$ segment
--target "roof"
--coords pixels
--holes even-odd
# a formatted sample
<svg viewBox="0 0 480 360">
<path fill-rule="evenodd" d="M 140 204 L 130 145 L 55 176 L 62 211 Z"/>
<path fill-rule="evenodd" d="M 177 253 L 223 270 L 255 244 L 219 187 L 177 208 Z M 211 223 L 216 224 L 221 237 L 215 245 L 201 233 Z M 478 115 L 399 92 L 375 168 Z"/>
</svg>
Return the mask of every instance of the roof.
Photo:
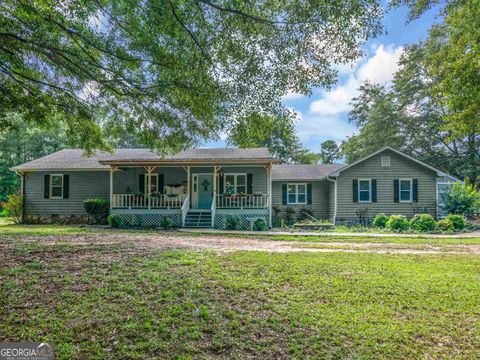
<svg viewBox="0 0 480 360">
<path fill-rule="evenodd" d="M 189 149 L 174 155 L 165 157 L 157 154 L 149 149 L 116 149 L 113 153 L 103 152 L 97 152 L 92 156 L 86 157 L 82 149 L 65 149 L 26 163 L 13 167 L 12 170 L 17 171 L 40 170 L 63 170 L 67 169 L 78 170 L 104 170 L 109 169 L 110 164 L 127 163 L 144 163 L 167 162 L 190 163 L 223 161 L 226 162 L 274 162 L 276 161 L 270 154 L 267 148 L 250 148 L 246 149 L 220 148 L 215 149 Z"/>
<path fill-rule="evenodd" d="M 394 152 L 429 169 L 437 173 L 439 177 L 449 175 L 427 164 L 408 155 L 400 151 L 388 146 L 386 146 L 375 152 L 359 160 L 341 168 L 333 171 L 328 175 L 334 176 L 338 176 L 341 172 L 358 164 L 374 156 L 387 150 L 393 151 Z"/>
<path fill-rule="evenodd" d="M 344 164 L 326 164 L 314 165 L 296 164 L 291 165 L 273 165 L 272 170 L 272 181 L 281 181 L 314 180 L 321 180 L 331 173 L 345 166 Z"/>
</svg>

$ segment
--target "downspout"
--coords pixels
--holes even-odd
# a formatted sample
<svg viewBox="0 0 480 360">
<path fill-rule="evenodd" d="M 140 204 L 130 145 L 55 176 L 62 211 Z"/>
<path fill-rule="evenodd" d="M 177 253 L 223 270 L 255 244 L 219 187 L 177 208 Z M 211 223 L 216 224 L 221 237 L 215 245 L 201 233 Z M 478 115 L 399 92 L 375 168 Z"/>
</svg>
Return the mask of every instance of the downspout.
<svg viewBox="0 0 480 360">
<path fill-rule="evenodd" d="M 336 224 L 337 210 L 337 181 L 333 179 L 330 179 L 328 175 L 326 178 L 329 181 L 334 182 L 334 207 L 333 222 L 334 226 Z"/>
</svg>

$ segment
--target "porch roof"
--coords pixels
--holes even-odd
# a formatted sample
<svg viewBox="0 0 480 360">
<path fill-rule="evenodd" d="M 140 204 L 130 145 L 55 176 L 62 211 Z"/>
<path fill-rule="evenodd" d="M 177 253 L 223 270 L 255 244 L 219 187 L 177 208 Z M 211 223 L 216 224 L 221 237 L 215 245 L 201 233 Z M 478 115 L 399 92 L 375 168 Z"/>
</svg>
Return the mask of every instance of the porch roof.
<svg viewBox="0 0 480 360">
<path fill-rule="evenodd" d="M 13 171 L 67 170 L 108 170 L 110 165 L 125 166 L 134 166 L 163 164 L 259 164 L 277 163 L 277 160 L 271 156 L 267 148 L 234 149 L 230 148 L 222 149 L 189 149 L 177 154 L 169 156 L 162 156 L 148 149 L 116 149 L 113 153 L 101 152 L 97 152 L 91 156 L 85 156 L 83 150 L 79 149 L 65 149 L 26 163 L 13 167 Z"/>
</svg>

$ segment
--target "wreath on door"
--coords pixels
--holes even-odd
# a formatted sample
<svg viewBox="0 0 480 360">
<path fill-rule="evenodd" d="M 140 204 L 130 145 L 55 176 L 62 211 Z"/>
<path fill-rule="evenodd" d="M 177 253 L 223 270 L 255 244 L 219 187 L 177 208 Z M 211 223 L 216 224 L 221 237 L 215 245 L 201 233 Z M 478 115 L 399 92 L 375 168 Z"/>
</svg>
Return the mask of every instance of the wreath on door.
<svg viewBox="0 0 480 360">
<path fill-rule="evenodd" d="M 204 191 L 208 191 L 208 187 L 210 186 L 210 183 L 206 178 L 202 183 Z"/>
</svg>

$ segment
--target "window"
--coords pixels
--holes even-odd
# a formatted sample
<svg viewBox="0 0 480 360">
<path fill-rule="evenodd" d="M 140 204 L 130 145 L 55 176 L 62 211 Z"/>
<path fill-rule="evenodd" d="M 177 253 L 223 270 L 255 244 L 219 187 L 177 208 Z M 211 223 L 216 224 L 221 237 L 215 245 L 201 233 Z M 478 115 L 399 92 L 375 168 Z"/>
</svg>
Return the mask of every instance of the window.
<svg viewBox="0 0 480 360">
<path fill-rule="evenodd" d="M 382 156 L 381 161 L 382 168 L 383 167 L 390 167 L 390 157 L 388 156 Z"/>
<path fill-rule="evenodd" d="M 400 202 L 412 202 L 412 179 L 400 179 L 399 182 L 399 196 Z"/>
<path fill-rule="evenodd" d="M 53 199 L 63 199 L 63 175 L 61 174 L 53 174 L 51 175 L 50 188 L 50 198 Z"/>
<path fill-rule="evenodd" d="M 359 202 L 371 202 L 371 179 L 359 179 L 358 182 L 358 196 Z"/>
<path fill-rule="evenodd" d="M 150 177 L 151 181 L 150 186 L 150 193 L 157 193 L 158 191 L 158 174 L 151 174 Z M 145 189 L 148 189 L 148 174 L 145 174 Z"/>
<path fill-rule="evenodd" d="M 307 188 L 306 184 L 296 184 L 292 183 L 287 185 L 287 203 L 290 204 L 306 204 L 307 200 Z"/>
<path fill-rule="evenodd" d="M 224 179 L 224 190 L 226 194 L 233 194 L 246 193 L 246 182 L 247 184 L 246 174 L 225 174 Z"/>
</svg>

